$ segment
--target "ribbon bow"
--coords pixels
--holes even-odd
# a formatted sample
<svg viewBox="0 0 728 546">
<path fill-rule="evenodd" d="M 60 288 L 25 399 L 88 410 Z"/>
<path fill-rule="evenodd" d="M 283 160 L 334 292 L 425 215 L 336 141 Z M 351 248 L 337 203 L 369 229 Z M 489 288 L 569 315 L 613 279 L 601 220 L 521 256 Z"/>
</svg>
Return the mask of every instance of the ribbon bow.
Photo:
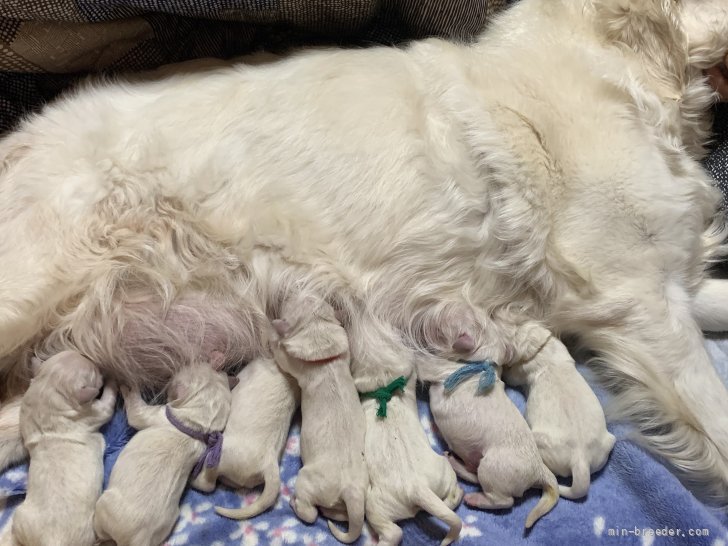
<svg viewBox="0 0 728 546">
<path fill-rule="evenodd" d="M 219 431 L 204 433 L 190 428 L 173 415 L 169 406 L 166 406 L 165 410 L 167 418 L 171 424 L 181 432 L 205 444 L 206 449 L 197 461 L 193 468 L 191 476 L 193 479 L 198 476 L 204 467 L 210 468 L 214 468 L 218 466 L 221 458 L 223 442 L 223 433 Z"/>
<path fill-rule="evenodd" d="M 403 390 L 409 380 L 403 376 L 401 376 L 396 379 L 386 386 L 369 392 L 361 393 L 359 397 L 366 398 L 372 398 L 378 401 L 379 405 L 376 413 L 377 417 L 386 418 L 387 416 L 387 404 L 393 397 L 396 391 Z"/>
<path fill-rule="evenodd" d="M 490 360 L 475 362 L 468 362 L 463 366 L 451 374 L 444 382 L 444 387 L 446 392 L 451 392 L 464 380 L 476 374 L 480 374 L 477 390 L 477 394 L 482 394 L 487 390 L 493 386 L 496 380 L 495 363 Z"/>
</svg>

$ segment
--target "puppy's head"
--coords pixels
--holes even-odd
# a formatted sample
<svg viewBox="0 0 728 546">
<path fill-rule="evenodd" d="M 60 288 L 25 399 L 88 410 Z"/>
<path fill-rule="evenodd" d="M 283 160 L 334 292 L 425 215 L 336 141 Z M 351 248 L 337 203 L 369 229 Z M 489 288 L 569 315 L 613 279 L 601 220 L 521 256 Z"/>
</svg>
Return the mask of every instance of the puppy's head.
<svg viewBox="0 0 728 546">
<path fill-rule="evenodd" d="M 58 410 L 69 409 L 79 409 L 93 401 L 98 395 L 103 385 L 103 378 L 96 365 L 75 351 L 64 351 L 42 362 L 35 357 L 32 362 L 34 378 L 31 383 L 41 389 L 48 395 L 49 404 L 56 404 Z M 54 390 L 57 396 L 50 395 Z"/>
<path fill-rule="evenodd" d="M 174 375 L 167 388 L 167 399 L 170 406 L 183 413 L 187 419 L 205 429 L 219 429 L 223 428 L 228 416 L 231 399 L 230 391 L 233 385 L 225 373 L 213 369 L 209 362 L 200 362 L 183 367 Z"/>
<path fill-rule="evenodd" d="M 332 307 L 322 300 L 314 298 L 298 298 L 295 302 L 283 307 L 283 316 L 272 321 L 273 330 L 272 341 L 273 348 L 278 358 L 286 359 L 291 358 L 311 364 L 321 364 L 327 361 L 342 357 L 348 354 L 349 348 L 348 338 L 346 332 L 339 322 Z"/>
</svg>

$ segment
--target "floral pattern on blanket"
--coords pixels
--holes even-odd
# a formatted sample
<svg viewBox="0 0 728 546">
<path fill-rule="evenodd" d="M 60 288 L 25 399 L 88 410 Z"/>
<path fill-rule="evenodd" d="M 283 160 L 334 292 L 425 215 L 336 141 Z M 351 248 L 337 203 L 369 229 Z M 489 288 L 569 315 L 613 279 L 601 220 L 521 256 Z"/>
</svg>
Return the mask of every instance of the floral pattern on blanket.
<svg viewBox="0 0 728 546">
<path fill-rule="evenodd" d="M 646 546 L 681 545 L 728 546 L 728 516 L 706 507 L 695 499 L 666 468 L 626 438 L 627 430 L 617 426 L 609 429 L 619 438 L 607 467 L 593 477 L 593 484 L 587 500 L 575 502 L 564 499 L 527 534 L 522 530 L 526 515 L 537 501 L 540 491 L 531 491 L 510 510 L 487 512 L 473 510 L 463 505 L 457 511 L 464 521 L 459 543 L 465 546 L 487 544 L 568 546 L 574 544 L 633 545 Z M 297 519 L 288 504 L 295 485 L 295 476 L 300 468 L 299 449 L 299 426 L 296 422 L 291 429 L 282 464 L 281 494 L 274 508 L 251 520 L 239 521 L 225 519 L 214 512 L 214 505 L 235 506 L 251 503 L 260 491 L 236 491 L 220 486 L 211 495 L 189 490 L 185 493 L 174 532 L 164 546 L 277 546 L 290 545 L 313 546 L 339 544 L 328 531 L 324 518 L 320 517 L 314 525 L 306 524 Z M 0 538 L 8 532 L 13 510 L 22 501 L 27 479 L 27 464 L 10 469 L 0 476 Z M 416 518 L 400 523 L 404 529 L 403 546 L 438 544 L 446 532 L 443 525 L 421 512 Z M 130 433 L 121 409 L 104 431 L 107 442 L 105 473 L 106 477 Z M 433 426 L 423 390 L 420 394 L 419 406 L 422 425 L 434 448 L 441 453 L 445 448 Z M 709 352 L 715 360 L 721 377 L 728 378 L 728 340 L 707 341 Z M 355 544 L 362 546 L 376 543 L 376 538 L 366 526 L 363 535 Z M 525 401 L 519 392 L 509 391 L 512 400 L 523 410 Z M 474 491 L 476 486 L 463 483 L 465 491 Z"/>
</svg>

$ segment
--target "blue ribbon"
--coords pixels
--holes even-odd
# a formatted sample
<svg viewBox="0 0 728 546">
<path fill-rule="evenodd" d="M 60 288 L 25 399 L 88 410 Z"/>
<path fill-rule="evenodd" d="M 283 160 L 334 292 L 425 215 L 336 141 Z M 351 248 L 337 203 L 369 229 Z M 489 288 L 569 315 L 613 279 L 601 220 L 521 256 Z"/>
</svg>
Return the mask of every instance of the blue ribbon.
<svg viewBox="0 0 728 546">
<path fill-rule="evenodd" d="M 444 382 L 444 387 L 446 392 L 452 392 L 461 382 L 474 375 L 480 374 L 477 391 L 477 394 L 482 394 L 493 386 L 496 381 L 495 363 L 490 360 L 475 362 L 468 362 L 449 376 Z"/>
</svg>

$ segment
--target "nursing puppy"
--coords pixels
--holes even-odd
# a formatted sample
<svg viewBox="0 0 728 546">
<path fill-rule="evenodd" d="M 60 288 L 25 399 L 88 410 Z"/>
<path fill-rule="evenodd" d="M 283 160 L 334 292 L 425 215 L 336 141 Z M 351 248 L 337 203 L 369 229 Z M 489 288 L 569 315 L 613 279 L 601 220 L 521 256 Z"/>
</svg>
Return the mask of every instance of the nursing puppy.
<svg viewBox="0 0 728 546">
<path fill-rule="evenodd" d="M 234 487 L 252 488 L 264 483 L 264 488 L 260 496 L 250 505 L 237 509 L 216 507 L 216 513 L 230 518 L 243 519 L 254 517 L 272 506 L 278 497 L 280 486 L 279 463 L 286 441 L 292 417 L 299 403 L 300 391 L 294 380 L 282 372 L 271 358 L 260 357 L 247 364 L 237 376 L 239 383 L 233 390 L 230 414 L 224 433 L 224 443 L 219 467 L 205 468 L 191 483 L 192 487 L 206 492 L 213 491 L 217 478 Z"/>
<path fill-rule="evenodd" d="M 402 539 L 402 529 L 394 522 L 413 517 L 422 510 L 445 522 L 450 528 L 440 545 L 445 546 L 458 538 L 463 524 L 453 510 L 460 504 L 463 494 L 457 483 L 456 477 L 446 458 L 433 450 L 420 423 L 415 394 L 415 379 L 413 374 L 405 386 L 396 392 L 386 404 L 386 417 L 381 417 L 380 402 L 372 398 L 363 398 L 362 404 L 366 421 L 366 443 L 364 452 L 370 477 L 370 486 L 367 494 L 366 505 L 367 519 L 378 535 L 380 546 L 398 545 Z"/>
<path fill-rule="evenodd" d="M 410 327 L 409 338 L 417 341 L 418 357 L 414 360 L 418 377 L 422 381 L 444 381 L 457 367 L 454 361 L 478 361 L 489 360 L 505 367 L 530 360 L 539 352 L 551 335 L 545 327 L 525 316 L 522 312 L 503 310 L 489 314 L 462 299 L 441 299 L 415 313 Z"/>
<path fill-rule="evenodd" d="M 509 384 L 525 386 L 527 393 L 526 420 L 530 426 L 543 461 L 550 470 L 560 476 L 573 476 L 571 487 L 559 486 L 560 494 L 565 497 L 574 499 L 586 496 L 590 485 L 590 474 L 599 470 L 604 466 L 615 443 L 615 437 L 607 431 L 604 413 L 598 399 L 576 368 L 575 363 L 565 346 L 557 338 L 551 338 L 534 358 L 524 364 L 508 369 L 505 377 Z"/>
<path fill-rule="evenodd" d="M 14 542 L 23 546 L 39 546 L 45 544 L 72 546 L 91 546 L 96 541 L 92 523 L 94 508 L 102 489 L 104 440 L 98 429 L 112 417 L 116 400 L 116 387 L 112 384 L 107 384 L 101 397 L 96 399 L 104 383 L 97 366 L 79 354 L 68 351 L 54 356 L 42 363 L 38 359 L 34 364 L 35 376 L 23 398 L 20 413 L 20 428 L 24 443 L 30 455 L 30 463 L 26 498 L 14 514 L 12 532 Z"/>
<path fill-rule="evenodd" d="M 347 269 L 382 329 L 406 331 L 413 314 L 435 297 L 465 291 L 477 306 L 496 310 L 516 303 L 554 332 L 573 335 L 600 358 L 593 365 L 616 394 L 618 416 L 632 420 L 649 449 L 673 463 L 687 483 L 708 499 L 726 504 L 728 489 L 728 394 L 710 363 L 699 325 L 720 326 L 725 314 L 701 297 L 708 262 L 726 254 L 723 214 L 717 214 L 720 195 L 699 163 L 710 136 L 710 108 L 715 98 L 702 71 L 723 62 L 728 46 L 728 7 L 723 0 L 521 0 L 501 16 L 471 45 L 430 39 L 402 48 L 310 51 L 266 66 L 221 68 L 144 83 L 88 85 L 31 117 L 0 143 L 0 257 L 4 266 L 0 294 L 0 390 L 3 398 L 20 393 L 27 362 L 16 357 L 46 333 L 61 346 L 83 339 L 90 349 L 113 347 L 118 331 L 97 327 L 117 321 L 117 299 L 135 285 L 152 283 L 165 306 L 189 286 L 227 299 L 234 298 L 250 248 L 260 240 L 297 248 L 307 264 L 322 258 Z M 153 373 L 130 359 L 119 372 L 147 381 Z M 352 340 L 352 368 L 369 356 L 367 344 Z M 397 359 L 379 363 L 382 375 L 399 376 Z"/>
<path fill-rule="evenodd" d="M 170 421 L 169 414 L 189 428 L 203 433 L 221 431 L 225 426 L 229 414 L 231 397 L 229 383 L 225 374 L 215 371 L 206 363 L 186 366 L 175 375 L 168 388 L 169 403 L 165 406 L 147 406 L 138 391 L 124 390 L 124 397 L 129 424 L 139 431 L 124 448 L 112 470 L 108 486 L 97 503 L 92 526 L 101 541 L 111 540 L 123 546 L 154 546 L 162 543 L 172 530 L 179 513 L 179 501 L 195 464 L 208 463 L 206 445 L 175 427 Z"/>
<path fill-rule="evenodd" d="M 330 514 L 341 514 L 344 510 L 349 523 L 348 532 L 344 533 L 329 520 L 328 525 L 333 535 L 342 542 L 351 543 L 360 536 L 364 524 L 366 490 L 368 483 L 367 468 L 363 457 L 365 426 L 361 407 L 351 374 L 349 348 L 346 332 L 336 318 L 332 307 L 318 297 L 293 297 L 286 300 L 281 310 L 281 318 L 272 322 L 277 335 L 272 342 L 274 357 L 281 369 L 295 378 L 301 390 L 301 457 L 303 465 L 296 479 L 295 495 L 291 500 L 291 507 L 303 521 L 310 523 L 317 519 L 317 505 Z"/>
<path fill-rule="evenodd" d="M 450 463 L 461 478 L 481 485 L 483 492 L 465 494 L 465 502 L 469 506 L 486 509 L 500 509 L 512 507 L 515 497 L 521 497 L 530 487 L 538 487 L 544 490 L 542 497 L 526 519 L 525 525 L 528 529 L 541 517 L 550 511 L 558 501 L 558 485 L 556 479 L 542 461 L 532 434 L 524 418 L 506 395 L 503 382 L 497 379 L 490 389 L 483 393 L 478 393 L 479 377 L 473 376 L 465 380 L 451 391 L 447 392 L 442 382 L 430 385 L 430 405 L 433 416 L 440 432 L 452 450 L 462 459 L 463 464 L 450 456 Z"/>
</svg>

